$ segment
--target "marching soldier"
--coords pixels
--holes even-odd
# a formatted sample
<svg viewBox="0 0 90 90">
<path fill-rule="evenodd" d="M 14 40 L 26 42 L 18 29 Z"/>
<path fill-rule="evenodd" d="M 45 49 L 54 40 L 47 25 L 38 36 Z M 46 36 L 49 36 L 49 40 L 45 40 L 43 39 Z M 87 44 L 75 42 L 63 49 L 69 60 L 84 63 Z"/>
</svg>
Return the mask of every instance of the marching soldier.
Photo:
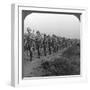
<svg viewBox="0 0 90 90">
<path fill-rule="evenodd" d="M 48 34 L 48 44 L 49 56 L 51 53 L 51 38 Z"/>
<path fill-rule="evenodd" d="M 33 57 L 32 52 L 32 41 L 33 43 L 32 36 L 31 29 L 29 28 L 27 28 L 28 35 L 27 40 L 27 45 L 30 55 L 30 61 L 32 61 L 32 55 Z"/>
<path fill-rule="evenodd" d="M 53 53 L 56 53 L 56 44 L 55 35 L 53 33 L 52 39 L 52 43 Z"/>
<path fill-rule="evenodd" d="M 44 34 L 43 44 L 44 56 L 46 56 L 46 49 L 47 43 L 46 39 L 46 37 L 47 39 L 46 34 Z"/>
<path fill-rule="evenodd" d="M 36 40 L 35 38 L 36 47 L 38 55 L 38 58 L 40 58 L 40 46 L 41 40 L 41 36 L 39 31 L 37 31 L 36 34 Z"/>
</svg>

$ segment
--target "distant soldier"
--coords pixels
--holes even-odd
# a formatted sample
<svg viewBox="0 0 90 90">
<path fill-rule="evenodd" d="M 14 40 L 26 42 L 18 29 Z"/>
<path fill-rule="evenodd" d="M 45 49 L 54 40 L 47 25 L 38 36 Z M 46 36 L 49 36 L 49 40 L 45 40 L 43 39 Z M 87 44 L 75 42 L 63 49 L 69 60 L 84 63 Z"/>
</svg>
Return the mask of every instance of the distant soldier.
<svg viewBox="0 0 90 90">
<path fill-rule="evenodd" d="M 58 52 L 59 46 L 58 38 L 59 37 L 55 36 L 55 52 Z"/>
<path fill-rule="evenodd" d="M 45 33 L 44 35 L 43 44 L 44 56 L 46 56 L 46 52 L 47 44 L 47 39 L 46 41 L 47 38 Z"/>
<path fill-rule="evenodd" d="M 56 42 L 56 38 L 54 34 L 52 36 L 52 46 L 54 54 L 56 51 L 56 46 L 57 48 Z"/>
<path fill-rule="evenodd" d="M 51 38 L 49 34 L 48 36 L 48 40 L 47 43 L 48 41 L 48 46 L 49 54 L 51 54 Z"/>
</svg>

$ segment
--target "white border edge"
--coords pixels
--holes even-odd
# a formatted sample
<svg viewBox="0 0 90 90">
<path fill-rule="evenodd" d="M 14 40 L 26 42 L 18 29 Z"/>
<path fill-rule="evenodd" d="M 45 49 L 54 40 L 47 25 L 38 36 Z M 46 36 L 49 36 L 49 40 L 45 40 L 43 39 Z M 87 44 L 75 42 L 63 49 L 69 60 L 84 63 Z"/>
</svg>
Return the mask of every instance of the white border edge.
<svg viewBox="0 0 90 90">
<path fill-rule="evenodd" d="M 11 9 L 11 47 L 12 45 L 11 52 L 11 85 L 13 86 L 17 86 L 21 85 L 19 86 L 24 85 L 19 83 L 19 79 L 18 78 L 20 77 L 16 76 L 19 74 L 17 65 L 18 63 L 18 52 L 17 54 L 18 50 L 15 49 L 19 49 L 18 48 L 17 44 L 18 45 L 17 39 L 18 41 L 18 29 L 17 31 L 18 27 L 17 22 L 18 22 L 18 18 L 17 17 L 18 13 L 17 9 L 18 11 L 17 7 L 18 9 L 18 5 L 26 5 L 24 4 L 12 4 Z M 79 9 L 84 9 L 85 14 L 84 18 L 86 19 L 84 19 L 85 21 L 83 29 L 88 29 L 86 28 L 87 24 L 86 26 L 87 19 L 86 21 L 87 14 L 86 16 L 87 12 L 87 8 L 81 8 Z M 87 81 L 87 75 L 82 76 L 83 78 L 82 77 L 83 81 Z M 76 8 L 74 6 L 74 8 L 72 6 L 73 11 L 75 9 L 73 8 L 77 9 L 78 9 L 80 8 Z M 67 8 L 68 10 L 68 7 L 64 7 Z M 86 70 L 86 65 L 85 68 Z"/>
</svg>

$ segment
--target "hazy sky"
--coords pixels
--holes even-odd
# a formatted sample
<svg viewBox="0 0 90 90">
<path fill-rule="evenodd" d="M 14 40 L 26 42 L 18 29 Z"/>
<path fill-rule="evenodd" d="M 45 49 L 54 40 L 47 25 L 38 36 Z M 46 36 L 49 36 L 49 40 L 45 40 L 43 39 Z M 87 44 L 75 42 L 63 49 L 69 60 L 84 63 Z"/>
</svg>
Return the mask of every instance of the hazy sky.
<svg viewBox="0 0 90 90">
<path fill-rule="evenodd" d="M 79 19 L 75 16 L 74 15 L 62 14 L 55 14 L 41 13 L 33 13 L 27 16 L 26 17 L 24 21 L 24 32 L 26 32 L 27 27 L 30 27 L 33 31 L 33 28 L 36 32 L 38 30 L 43 33 L 49 34 L 53 34 L 53 33 L 59 36 L 70 38 L 80 38 L 80 23 Z"/>
</svg>

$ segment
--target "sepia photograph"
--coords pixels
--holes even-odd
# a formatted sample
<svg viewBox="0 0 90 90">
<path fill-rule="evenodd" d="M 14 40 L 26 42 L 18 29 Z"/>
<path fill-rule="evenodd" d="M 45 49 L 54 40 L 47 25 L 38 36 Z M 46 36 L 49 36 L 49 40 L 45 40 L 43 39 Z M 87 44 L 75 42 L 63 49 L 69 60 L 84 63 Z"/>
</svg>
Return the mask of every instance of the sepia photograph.
<svg viewBox="0 0 90 90">
<path fill-rule="evenodd" d="M 81 17 L 81 13 L 63 12 L 48 11 L 26 10 L 22 10 L 22 74 L 23 78 L 26 77 L 44 77 L 55 76 L 59 76 L 80 75 L 81 70 L 80 69 L 80 47 L 80 33 Z"/>
</svg>

